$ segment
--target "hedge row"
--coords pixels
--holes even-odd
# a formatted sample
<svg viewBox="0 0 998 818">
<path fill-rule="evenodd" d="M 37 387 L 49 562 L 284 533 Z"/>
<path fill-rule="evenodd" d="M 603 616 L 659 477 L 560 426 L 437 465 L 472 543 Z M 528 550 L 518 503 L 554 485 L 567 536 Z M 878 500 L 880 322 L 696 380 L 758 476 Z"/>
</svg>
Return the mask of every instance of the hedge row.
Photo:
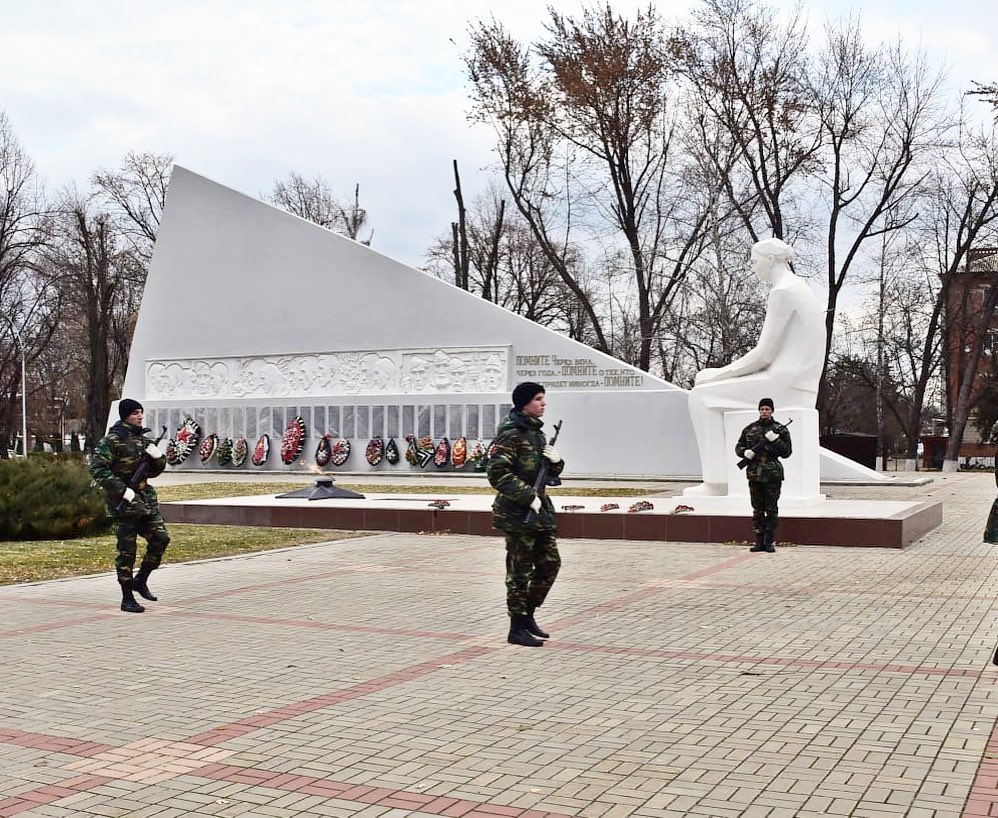
<svg viewBox="0 0 998 818">
<path fill-rule="evenodd" d="M 26 540 L 65 539 L 102 533 L 110 528 L 102 492 L 93 484 L 85 461 L 78 455 L 54 455 L 34 454 L 26 459 L 0 459 L 0 540 Z"/>
</svg>

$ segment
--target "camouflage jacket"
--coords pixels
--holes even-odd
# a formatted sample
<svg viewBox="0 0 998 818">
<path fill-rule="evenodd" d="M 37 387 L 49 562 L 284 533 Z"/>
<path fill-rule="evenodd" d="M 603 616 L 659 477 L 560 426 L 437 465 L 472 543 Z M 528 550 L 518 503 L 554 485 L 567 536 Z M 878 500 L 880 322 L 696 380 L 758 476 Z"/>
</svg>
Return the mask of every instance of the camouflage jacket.
<svg viewBox="0 0 998 818">
<path fill-rule="evenodd" d="M 112 426 L 107 435 L 98 442 L 90 459 L 90 471 L 96 483 L 105 491 L 109 509 L 113 510 L 122 498 L 124 491 L 138 466 L 144 460 L 149 461 L 147 477 L 156 477 L 164 471 L 166 464 L 165 456 L 152 460 L 145 452 L 145 447 L 155 439 L 144 435 L 150 430 L 138 427 L 119 421 Z M 149 516 L 158 512 L 158 502 L 155 490 L 146 480 L 134 488 L 137 496 L 120 516 L 131 517 Z"/>
<path fill-rule="evenodd" d="M 779 440 L 767 444 L 765 450 L 757 454 L 749 463 L 746 470 L 748 481 L 763 483 L 780 483 L 784 478 L 784 470 L 779 458 L 789 457 L 792 452 L 791 438 L 787 427 L 773 420 L 766 422 L 759 420 L 744 428 L 735 447 L 735 454 L 741 459 L 746 451 L 765 439 L 766 432 L 771 430 L 779 434 Z"/>
<path fill-rule="evenodd" d="M 542 495 L 542 510 L 529 525 L 524 522 L 536 493 L 533 486 L 543 460 L 542 451 L 547 441 L 541 429 L 543 422 L 514 409 L 497 429 L 493 452 L 489 458 L 487 469 L 488 480 L 498 493 L 493 505 L 493 527 L 505 531 L 553 531 L 557 529 L 553 503 L 545 491 Z M 560 475 L 565 465 L 564 461 L 550 465 L 549 474 L 554 477 Z"/>
</svg>

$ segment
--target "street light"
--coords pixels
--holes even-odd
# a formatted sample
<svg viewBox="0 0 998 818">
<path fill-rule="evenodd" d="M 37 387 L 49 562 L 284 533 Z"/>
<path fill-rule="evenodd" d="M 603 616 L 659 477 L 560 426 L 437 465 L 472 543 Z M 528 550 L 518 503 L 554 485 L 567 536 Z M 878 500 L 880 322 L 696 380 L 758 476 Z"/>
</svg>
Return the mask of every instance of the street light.
<svg viewBox="0 0 998 818">
<path fill-rule="evenodd" d="M 11 328 L 21 353 L 21 386 L 22 408 L 22 456 L 27 457 L 28 447 L 26 419 L 26 375 L 25 350 L 20 332 L 10 318 L 5 315 L 0 315 L 4 318 Z"/>
</svg>

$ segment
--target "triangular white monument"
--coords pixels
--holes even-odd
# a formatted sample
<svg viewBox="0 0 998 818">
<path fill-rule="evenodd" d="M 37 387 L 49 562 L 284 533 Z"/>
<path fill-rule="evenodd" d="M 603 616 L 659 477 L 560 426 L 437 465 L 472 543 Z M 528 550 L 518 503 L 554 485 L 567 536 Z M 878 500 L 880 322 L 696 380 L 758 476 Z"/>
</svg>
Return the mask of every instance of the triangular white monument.
<svg viewBox="0 0 998 818">
<path fill-rule="evenodd" d="M 288 422 L 301 415 L 308 431 L 302 458 L 310 462 L 323 434 L 349 439 L 353 452 L 344 470 L 370 469 L 363 453 L 369 439 L 379 435 L 405 449 L 404 436 L 488 441 L 508 407 L 511 388 L 524 379 L 540 382 L 548 389 L 547 423 L 565 420 L 558 446 L 575 475 L 696 476 L 699 462 L 685 391 L 347 238 L 176 166 L 173 174 L 133 340 L 123 395 L 143 401 L 149 427 L 168 426 L 171 435 L 187 416 L 195 418 L 205 434 L 248 439 L 250 448 L 265 433 L 275 442 L 266 468 L 286 468 L 275 451 Z M 835 477 L 877 475 L 864 467 L 836 459 Z M 383 461 L 377 470 L 411 470 L 403 458 L 396 466 Z M 203 468 L 194 455 L 181 468 Z M 822 474 L 833 463 L 822 454 Z"/>
</svg>

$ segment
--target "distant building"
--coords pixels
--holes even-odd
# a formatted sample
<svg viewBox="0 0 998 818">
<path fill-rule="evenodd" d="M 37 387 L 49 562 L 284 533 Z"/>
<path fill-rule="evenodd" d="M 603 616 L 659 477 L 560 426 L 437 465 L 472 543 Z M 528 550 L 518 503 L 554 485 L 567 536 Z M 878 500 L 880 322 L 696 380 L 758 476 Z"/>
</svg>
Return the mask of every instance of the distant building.
<svg viewBox="0 0 998 818">
<path fill-rule="evenodd" d="M 987 332 L 983 354 L 976 373 L 971 395 L 971 403 L 976 403 L 986 386 L 998 376 L 998 321 L 995 315 L 985 316 L 983 312 L 990 288 L 998 283 L 998 247 L 971 249 L 968 254 L 966 269 L 955 278 L 948 297 L 946 318 L 949 329 L 946 362 L 946 381 L 950 396 L 954 400 L 960 385 L 960 374 L 965 368 L 967 356 L 981 331 Z M 980 443 L 973 411 L 965 435 L 965 443 Z"/>
</svg>

